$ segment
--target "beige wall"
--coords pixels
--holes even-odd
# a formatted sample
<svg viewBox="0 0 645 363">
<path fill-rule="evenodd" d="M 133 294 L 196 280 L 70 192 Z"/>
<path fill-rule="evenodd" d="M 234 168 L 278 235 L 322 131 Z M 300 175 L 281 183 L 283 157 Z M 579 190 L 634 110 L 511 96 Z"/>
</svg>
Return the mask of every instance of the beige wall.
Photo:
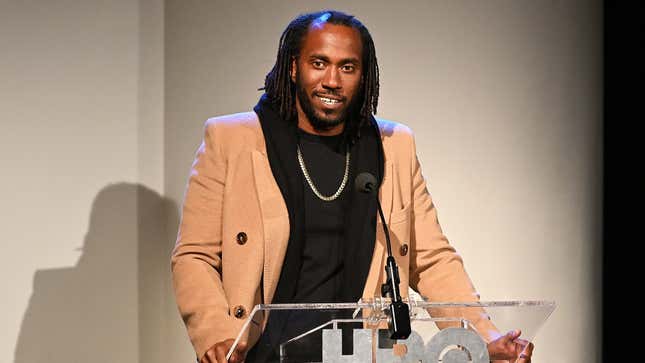
<svg viewBox="0 0 645 363">
<path fill-rule="evenodd" d="M 0 361 L 62 363 L 92 356 L 98 362 L 190 362 L 194 357 L 170 295 L 167 260 L 189 167 L 200 138 L 204 120 L 211 116 L 247 110 L 257 101 L 257 90 L 274 60 L 279 35 L 289 20 L 299 12 L 318 9 L 318 3 L 198 2 L 143 0 L 136 2 L 5 2 L 0 5 L 0 119 L 4 130 L 0 136 L 3 176 L 0 182 L 5 259 L 0 268 L 4 280 L 0 324 Z M 381 117 L 404 122 L 415 130 L 421 160 L 446 233 L 464 256 L 469 271 L 484 299 L 554 299 L 560 305 L 537 338 L 536 360 L 555 362 L 599 361 L 599 349 L 587 347 L 598 335 L 600 226 L 601 4 L 573 2 L 407 2 L 405 7 L 388 2 L 326 2 L 326 6 L 357 14 L 369 27 L 376 42 L 382 77 Z"/>
<path fill-rule="evenodd" d="M 152 329 L 162 321 L 161 308 L 167 266 L 168 242 L 163 228 L 166 215 L 163 208 L 173 203 L 163 197 L 163 2 L 155 0 L 102 2 L 96 1 L 5 1 L 0 4 L 0 101 L 2 173 L 0 188 L 2 204 L 3 261 L 0 272 L 3 277 L 0 316 L 0 362 L 153 362 L 161 333 Z"/>
</svg>

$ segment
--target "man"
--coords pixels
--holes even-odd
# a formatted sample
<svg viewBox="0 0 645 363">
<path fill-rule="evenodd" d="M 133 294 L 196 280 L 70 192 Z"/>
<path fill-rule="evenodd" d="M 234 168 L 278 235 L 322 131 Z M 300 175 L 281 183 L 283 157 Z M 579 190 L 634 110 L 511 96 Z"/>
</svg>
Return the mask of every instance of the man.
<svg viewBox="0 0 645 363">
<path fill-rule="evenodd" d="M 463 267 L 462 261 L 441 232 L 434 207 L 422 176 L 411 131 L 403 125 L 374 119 L 379 95 L 378 68 L 373 41 L 366 27 L 352 16 L 336 11 L 323 11 L 300 16 L 292 21 L 282 35 L 276 63 L 265 79 L 265 93 L 252 112 L 213 118 L 206 123 L 204 140 L 197 153 L 185 197 L 182 220 L 172 262 L 177 302 L 200 363 L 226 362 L 226 354 L 253 306 L 262 303 L 311 302 L 349 302 L 378 295 L 383 277 L 384 236 L 377 222 L 375 198 L 355 191 L 351 186 L 357 174 L 371 172 L 379 182 L 379 197 L 390 226 L 395 254 L 401 275 L 401 290 L 405 296 L 409 285 L 433 301 L 476 301 L 478 297 Z M 258 326 L 270 325 L 268 329 L 254 328 L 233 354 L 229 362 L 275 360 L 275 348 L 267 334 L 272 323 L 270 317 L 268 322 L 258 322 Z M 489 339 L 488 348 L 492 359 L 514 359 L 523 353 L 518 362 L 529 363 L 532 348 L 519 339 L 519 331 Z"/>
</svg>

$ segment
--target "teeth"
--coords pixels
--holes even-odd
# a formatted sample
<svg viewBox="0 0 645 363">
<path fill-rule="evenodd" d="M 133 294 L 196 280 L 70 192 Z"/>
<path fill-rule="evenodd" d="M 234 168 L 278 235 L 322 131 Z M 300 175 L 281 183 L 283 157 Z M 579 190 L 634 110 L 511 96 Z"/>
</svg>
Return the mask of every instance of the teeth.
<svg viewBox="0 0 645 363">
<path fill-rule="evenodd" d="M 319 97 L 323 103 L 330 104 L 339 103 L 340 101 L 328 98 L 323 97 Z"/>
</svg>

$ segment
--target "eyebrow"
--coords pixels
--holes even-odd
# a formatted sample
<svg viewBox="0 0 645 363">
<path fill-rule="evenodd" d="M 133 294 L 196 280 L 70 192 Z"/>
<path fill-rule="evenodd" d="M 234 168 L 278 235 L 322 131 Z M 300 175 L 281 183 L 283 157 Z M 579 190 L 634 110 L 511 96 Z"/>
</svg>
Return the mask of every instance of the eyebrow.
<svg viewBox="0 0 645 363">
<path fill-rule="evenodd" d="M 331 63 L 331 60 L 327 56 L 320 54 L 313 54 L 309 56 L 310 61 L 312 59 L 319 59 L 328 63 Z M 339 64 L 344 64 L 351 63 L 356 65 L 360 65 L 360 61 L 356 58 L 344 58 L 340 60 Z"/>
</svg>

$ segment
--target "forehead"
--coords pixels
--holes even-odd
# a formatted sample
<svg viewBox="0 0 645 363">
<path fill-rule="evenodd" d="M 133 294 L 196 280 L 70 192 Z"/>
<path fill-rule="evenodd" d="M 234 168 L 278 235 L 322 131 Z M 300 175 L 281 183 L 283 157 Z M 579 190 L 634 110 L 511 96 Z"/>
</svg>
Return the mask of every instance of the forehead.
<svg viewBox="0 0 645 363">
<path fill-rule="evenodd" d="M 309 56 L 313 54 L 318 54 L 340 59 L 355 58 L 361 61 L 362 53 L 362 42 L 358 30 L 348 26 L 325 23 L 313 23 L 303 40 L 300 52 L 302 56 Z"/>
</svg>

